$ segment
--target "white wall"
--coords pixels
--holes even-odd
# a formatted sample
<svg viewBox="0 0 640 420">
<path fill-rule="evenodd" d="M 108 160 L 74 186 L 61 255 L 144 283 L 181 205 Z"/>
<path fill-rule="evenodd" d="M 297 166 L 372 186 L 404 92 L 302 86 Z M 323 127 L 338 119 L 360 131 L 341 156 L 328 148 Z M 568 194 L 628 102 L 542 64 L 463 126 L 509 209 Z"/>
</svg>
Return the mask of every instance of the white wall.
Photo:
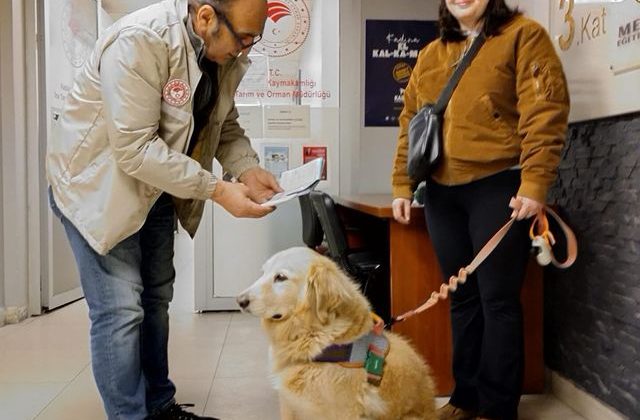
<svg viewBox="0 0 640 420">
<path fill-rule="evenodd" d="M 396 0 L 392 2 L 385 0 L 342 0 L 341 5 L 340 27 L 341 31 L 340 59 L 341 65 L 340 73 L 341 121 L 340 133 L 341 153 L 341 177 L 340 194 L 375 193 L 389 193 L 391 189 L 391 172 L 398 131 L 398 127 L 363 127 L 365 65 L 364 60 L 364 28 L 366 19 L 415 20 L 436 20 L 439 1 Z"/>
<path fill-rule="evenodd" d="M 518 7 L 520 11 L 524 12 L 528 16 L 536 20 L 540 23 L 546 28 L 550 27 L 549 26 L 550 10 L 550 4 L 548 1 L 532 0 L 507 0 L 508 4 L 513 7 Z"/>
<path fill-rule="evenodd" d="M 113 21 L 117 20 L 127 14 L 160 1 L 161 0 L 100 0 L 98 3 L 110 16 Z"/>
<path fill-rule="evenodd" d="M 3 125 L 3 110 L 5 107 L 2 98 L 4 91 L 4 74 L 7 72 L 5 63 L 9 62 L 5 58 L 3 39 L 6 39 L 6 32 L 8 28 L 6 14 L 8 8 L 6 2 L 0 2 L 0 164 L 4 168 L 3 148 L 4 138 L 4 134 L 2 130 Z M 5 204 L 3 181 L 4 178 L 2 169 L 0 171 L 0 327 L 4 324 L 5 289 L 4 274 L 4 202 Z"/>
<path fill-rule="evenodd" d="M 35 83 L 30 79 L 35 73 L 35 69 L 27 67 L 35 64 L 35 23 L 33 3 L 20 0 L 0 1 L 0 102 L 0 133 L 2 152 L 1 178 L 2 182 L 2 229 L 0 238 L 2 257 L 2 273 L 0 299 L 0 307 L 18 308 L 18 314 L 24 314 L 29 303 L 29 260 L 28 243 L 30 234 L 27 222 L 29 216 L 27 160 L 27 143 L 30 135 L 35 135 L 36 125 L 31 117 L 32 105 L 37 102 L 32 96 Z"/>
</svg>

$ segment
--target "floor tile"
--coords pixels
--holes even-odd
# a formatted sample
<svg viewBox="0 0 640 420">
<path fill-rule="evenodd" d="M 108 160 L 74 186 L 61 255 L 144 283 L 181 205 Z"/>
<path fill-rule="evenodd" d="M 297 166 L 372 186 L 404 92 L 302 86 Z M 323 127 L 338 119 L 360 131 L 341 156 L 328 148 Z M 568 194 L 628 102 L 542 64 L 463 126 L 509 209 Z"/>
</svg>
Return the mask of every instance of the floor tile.
<svg viewBox="0 0 640 420">
<path fill-rule="evenodd" d="M 196 337 L 209 338 L 218 342 L 222 343 L 226 336 L 229 328 L 231 316 L 230 314 L 219 314 L 207 313 L 203 314 L 185 313 L 172 313 L 170 316 L 170 332 L 172 336 L 181 337 Z"/>
<path fill-rule="evenodd" d="M 40 322 L 34 322 L 22 328 L 3 338 L 2 347 L 6 350 L 10 351 L 12 350 L 25 351 L 36 349 L 47 349 L 47 351 L 69 351 L 71 345 L 71 350 L 75 353 L 82 353 L 86 358 L 91 353 L 89 349 L 90 345 L 89 330 L 88 326 L 72 324 L 66 325 L 52 324 L 48 324 Z"/>
<path fill-rule="evenodd" d="M 225 344 L 220 358 L 220 362 L 216 371 L 215 378 L 228 378 L 251 377 L 266 378 L 269 373 L 268 349 L 266 345 L 244 344 Z"/>
<path fill-rule="evenodd" d="M 268 340 L 266 335 L 261 326 L 259 319 L 254 317 L 236 317 L 235 314 L 231 321 L 230 327 L 226 339 L 225 344 L 234 345 L 260 346 L 264 348 L 268 347 Z"/>
<path fill-rule="evenodd" d="M 583 420 L 583 417 L 551 395 L 527 395 L 522 397 L 519 409 L 519 420 Z"/>
<path fill-rule="evenodd" d="M 212 385 L 212 380 L 192 380 L 174 379 L 177 391 L 176 396 L 176 400 L 178 403 L 185 404 L 185 403 L 194 404 L 193 408 L 187 408 L 187 410 L 196 414 L 202 415 L 205 409 L 206 404 Z"/>
<path fill-rule="evenodd" d="M 7 350 L 3 352 L 3 356 L 0 360 L 0 383 L 48 382 L 71 382 L 89 363 L 89 352 L 74 350 L 74 343 L 69 343 L 69 350 L 53 350 L 46 347 L 28 350 Z"/>
<path fill-rule="evenodd" d="M 33 317 L 34 322 L 38 322 L 47 325 L 51 324 L 56 325 L 76 325 L 89 326 L 90 322 L 88 312 L 88 307 L 86 302 L 83 298 L 65 306 L 39 316 Z"/>
<path fill-rule="evenodd" d="M 32 419 L 56 397 L 67 384 L 63 382 L 17 383 L 0 383 L 0 420 L 28 420 Z"/>
<path fill-rule="evenodd" d="M 172 379 L 191 380 L 207 380 L 212 381 L 221 356 L 223 345 L 221 341 L 211 342 L 205 340 L 204 345 L 193 345 L 197 342 L 196 338 L 191 340 L 178 342 L 175 340 L 170 340 L 169 347 L 169 362 L 170 376 Z"/>
<path fill-rule="evenodd" d="M 215 378 L 204 414 L 221 418 L 225 420 L 279 420 L 279 408 L 277 395 L 268 380 L 264 377 L 244 377 L 240 378 Z"/>
<path fill-rule="evenodd" d="M 13 333 L 18 329 L 20 328 L 20 324 L 6 324 L 0 327 L 0 338 L 3 338 L 8 336 Z"/>
<path fill-rule="evenodd" d="M 92 374 L 91 367 L 87 366 L 57 397 L 39 414 L 36 420 L 56 420 L 83 419 L 102 420 L 106 419 L 102 403 Z"/>
<path fill-rule="evenodd" d="M 196 404 L 192 411 L 199 414 L 218 416 L 226 420 L 277 420 L 279 416 L 278 399 L 268 379 L 268 342 L 258 319 L 250 315 L 238 313 L 193 313 L 188 309 L 177 307 L 171 309 L 170 354 L 170 375 L 177 387 L 177 402 Z M 86 303 L 80 301 L 41 316 L 31 318 L 26 322 L 0 328 L 0 420 L 14 420 L 33 419 L 37 414 L 37 420 L 105 419 L 103 407 L 94 382 L 89 362 L 88 334 L 89 326 Z M 552 395 L 533 395 L 523 397 L 520 407 L 520 420 L 584 420 Z M 449 398 L 437 398 L 436 406 L 445 405 Z"/>
</svg>

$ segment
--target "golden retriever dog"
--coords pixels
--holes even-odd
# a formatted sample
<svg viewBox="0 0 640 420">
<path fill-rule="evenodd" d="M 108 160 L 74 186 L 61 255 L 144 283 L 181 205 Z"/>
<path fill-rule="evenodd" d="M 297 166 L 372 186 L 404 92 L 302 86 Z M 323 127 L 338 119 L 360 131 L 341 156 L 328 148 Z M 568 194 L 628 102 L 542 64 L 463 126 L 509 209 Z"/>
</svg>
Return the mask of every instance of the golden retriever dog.
<svg viewBox="0 0 640 420">
<path fill-rule="evenodd" d="M 366 368 L 348 366 L 336 362 L 314 361 L 328 346 L 352 343 L 371 332 L 374 326 L 370 305 L 357 286 L 333 261 L 307 248 L 297 247 L 277 253 L 263 265 L 263 275 L 236 299 L 243 310 L 261 318 L 263 327 L 270 342 L 270 357 L 273 382 L 280 395 L 281 415 L 283 419 L 312 420 L 316 419 L 363 420 L 436 419 L 433 381 L 428 366 L 406 340 L 391 332 L 383 332 L 388 340 L 388 352 L 384 360 L 382 379 L 377 386 L 369 383 Z"/>
</svg>

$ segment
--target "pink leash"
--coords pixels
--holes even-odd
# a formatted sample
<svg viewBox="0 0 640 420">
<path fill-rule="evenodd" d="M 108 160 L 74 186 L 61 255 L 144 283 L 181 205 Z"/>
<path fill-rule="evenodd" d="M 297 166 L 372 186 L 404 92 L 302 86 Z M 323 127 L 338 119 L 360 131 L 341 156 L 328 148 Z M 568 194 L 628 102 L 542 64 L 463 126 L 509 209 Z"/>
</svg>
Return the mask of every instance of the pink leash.
<svg viewBox="0 0 640 420">
<path fill-rule="evenodd" d="M 533 220 L 531 231 L 537 226 L 545 229 L 534 237 L 534 246 L 539 247 L 539 255 L 543 254 L 543 258 L 538 258 L 539 263 L 544 265 L 548 264 L 547 260 L 559 268 L 567 268 L 575 262 L 577 255 L 577 241 L 575 235 L 568 225 L 549 207 L 545 207 Z M 429 298 L 419 307 L 392 318 L 387 326 L 390 327 L 396 323 L 402 322 L 433 307 L 441 300 L 446 300 L 450 292 L 455 292 L 458 285 L 466 282 L 468 275 L 472 274 L 483 261 L 490 255 L 505 236 L 514 223 L 515 218 L 511 218 L 507 223 L 500 228 L 478 253 L 469 265 L 460 269 L 457 276 L 450 276 L 448 283 L 442 283 L 439 291 L 432 292 Z M 548 221 L 545 213 L 551 214 L 561 227 L 567 239 L 567 259 L 561 263 L 556 260 L 551 249 L 551 244 L 548 238 L 553 238 L 548 229 Z M 538 242 L 545 242 L 541 245 L 537 245 L 536 238 L 543 238 Z"/>
</svg>

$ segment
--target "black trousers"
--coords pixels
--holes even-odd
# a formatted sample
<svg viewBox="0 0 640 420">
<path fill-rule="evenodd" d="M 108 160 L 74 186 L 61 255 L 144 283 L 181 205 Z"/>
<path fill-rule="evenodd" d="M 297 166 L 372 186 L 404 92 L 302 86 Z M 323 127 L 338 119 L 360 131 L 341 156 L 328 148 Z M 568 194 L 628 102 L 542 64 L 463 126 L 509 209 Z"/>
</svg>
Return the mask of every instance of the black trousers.
<svg viewBox="0 0 640 420">
<path fill-rule="evenodd" d="M 516 223 L 494 251 L 455 293 L 450 294 L 453 347 L 453 375 L 456 384 L 450 402 L 460 408 L 477 411 L 479 415 L 494 419 L 515 420 L 522 387 L 524 363 L 522 313 L 520 294 L 530 247 L 528 234 L 529 220 Z M 445 279 L 458 272 L 460 268 L 467 265 L 490 238 L 508 219 L 512 211 L 508 206 L 510 198 L 516 195 L 520 182 L 520 170 L 507 170 L 492 176 L 460 186 L 444 186 L 431 181 L 426 190 L 425 215 L 429 232 Z"/>
</svg>

